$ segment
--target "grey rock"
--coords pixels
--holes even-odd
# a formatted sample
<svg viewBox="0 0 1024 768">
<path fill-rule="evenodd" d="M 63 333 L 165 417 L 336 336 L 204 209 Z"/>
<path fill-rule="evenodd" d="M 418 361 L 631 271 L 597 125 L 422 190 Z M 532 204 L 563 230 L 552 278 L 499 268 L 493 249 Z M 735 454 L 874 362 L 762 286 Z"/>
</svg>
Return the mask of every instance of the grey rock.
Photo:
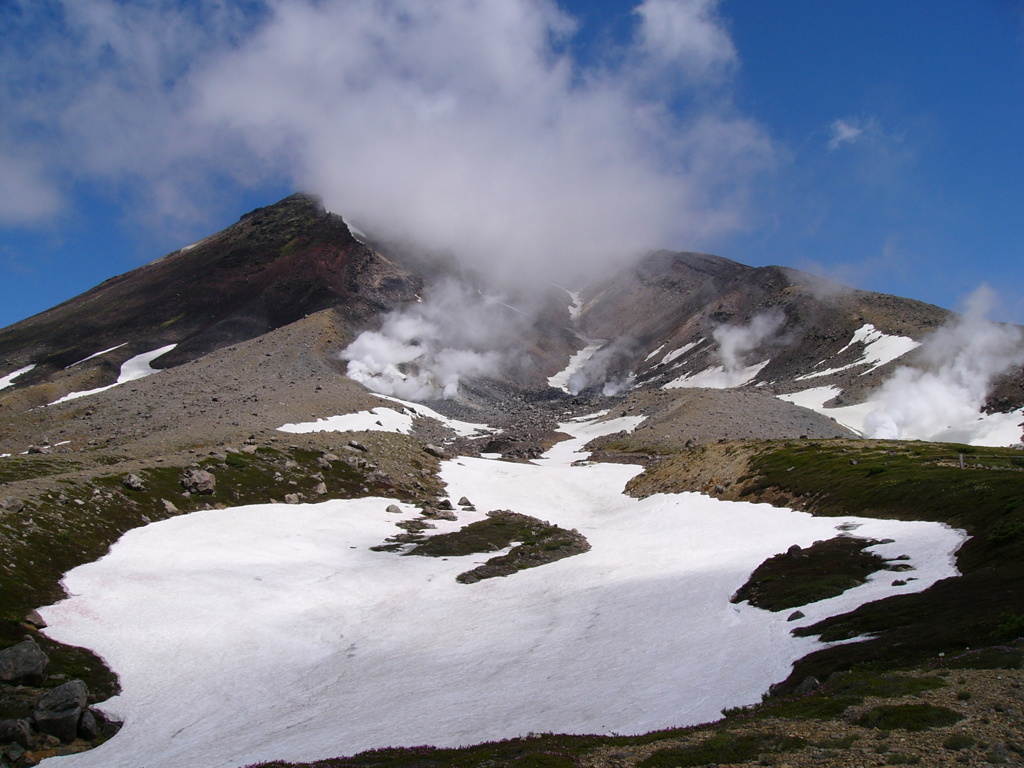
<svg viewBox="0 0 1024 768">
<path fill-rule="evenodd" d="M 462 496 L 457 503 L 461 507 L 472 507 L 473 505 L 471 501 L 465 496 Z"/>
<path fill-rule="evenodd" d="M 323 460 L 327 462 L 336 462 L 340 460 L 338 456 L 332 453 L 325 453 L 322 457 Z"/>
<path fill-rule="evenodd" d="M 16 513 L 20 512 L 24 509 L 25 505 L 22 500 L 12 497 L 6 497 L 0 500 L 0 512 Z"/>
<path fill-rule="evenodd" d="M 301 500 L 299 494 L 295 493 L 284 494 L 284 502 L 287 504 L 299 504 Z"/>
<path fill-rule="evenodd" d="M 165 499 L 161 499 L 161 501 L 165 510 L 168 514 L 178 514 L 179 512 L 178 508 L 170 501 Z"/>
<path fill-rule="evenodd" d="M 257 451 L 257 446 L 250 444 L 246 444 L 241 447 L 241 452 L 248 454 L 255 454 Z"/>
<path fill-rule="evenodd" d="M 78 734 L 82 739 L 91 740 L 97 738 L 99 731 L 99 724 L 95 715 L 91 709 L 86 709 L 82 714 L 78 724 Z"/>
<path fill-rule="evenodd" d="M 436 457 L 441 459 L 445 458 L 445 454 L 444 450 L 440 447 L 433 444 L 424 444 L 424 450 L 429 454 Z"/>
<path fill-rule="evenodd" d="M 440 510 L 445 510 L 447 511 L 454 510 L 454 507 L 449 499 L 442 499 L 437 503 L 436 508 Z"/>
<path fill-rule="evenodd" d="M 38 701 L 33 718 L 37 730 L 54 736 L 66 743 L 74 740 L 77 736 L 79 722 L 85 709 L 88 696 L 88 688 L 82 680 L 73 680 L 44 693 Z"/>
<path fill-rule="evenodd" d="M 393 514 L 402 514 L 402 510 L 395 504 L 391 504 L 386 507 L 385 512 Z"/>
<path fill-rule="evenodd" d="M 312 492 L 316 495 L 320 495 L 321 496 L 327 494 L 327 485 L 323 482 L 319 482 L 314 488 Z"/>
<path fill-rule="evenodd" d="M 144 490 L 145 486 L 143 480 L 135 474 L 129 473 L 124 476 L 121 481 L 124 486 L 130 490 L 139 491 Z"/>
<path fill-rule="evenodd" d="M 348 446 L 356 450 L 364 452 L 368 452 L 369 450 L 366 446 L 359 442 L 351 439 L 348 443 Z"/>
<path fill-rule="evenodd" d="M 0 721 L 0 743 L 14 743 L 29 749 L 32 745 L 29 723 L 23 719 L 6 719 Z"/>
<path fill-rule="evenodd" d="M 200 494 L 212 494 L 216 486 L 216 479 L 214 475 L 208 471 L 194 468 L 189 468 L 184 473 L 182 477 L 181 484 L 189 493 Z"/>
<path fill-rule="evenodd" d="M 799 694 L 804 694 L 809 693 L 820 687 L 821 683 L 815 676 L 808 676 L 794 689 L 794 693 Z"/>
<path fill-rule="evenodd" d="M 47 623 L 36 610 L 32 610 L 24 617 L 24 621 L 29 624 L 38 629 L 42 629 L 47 627 Z"/>
<path fill-rule="evenodd" d="M 46 680 L 46 669 L 50 660 L 33 639 L 27 637 L 25 640 L 0 652 L 0 681 L 15 684 L 40 685 Z"/>
</svg>

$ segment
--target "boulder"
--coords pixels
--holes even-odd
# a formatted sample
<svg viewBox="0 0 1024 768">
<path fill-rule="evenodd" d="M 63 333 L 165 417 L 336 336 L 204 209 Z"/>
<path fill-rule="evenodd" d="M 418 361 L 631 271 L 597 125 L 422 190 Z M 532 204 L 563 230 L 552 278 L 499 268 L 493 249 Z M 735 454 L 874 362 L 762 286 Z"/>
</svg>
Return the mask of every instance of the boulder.
<svg viewBox="0 0 1024 768">
<path fill-rule="evenodd" d="M 213 494 L 216 484 L 216 477 L 211 473 L 204 470 L 193 468 L 189 468 L 184 472 L 181 482 L 186 491 L 196 494 Z"/>
<path fill-rule="evenodd" d="M 403 514 L 402 510 L 396 504 L 391 504 L 386 507 L 385 512 L 393 514 Z"/>
<path fill-rule="evenodd" d="M 77 736 L 79 723 L 85 710 L 88 696 L 88 688 L 82 680 L 73 680 L 46 692 L 39 699 L 33 717 L 37 730 L 54 736 L 66 743 L 73 741 Z"/>
<path fill-rule="evenodd" d="M 0 682 L 16 684 L 40 685 L 46 680 L 46 670 L 50 660 L 33 639 L 27 637 L 23 641 L 13 646 L 0 651 Z"/>
<path fill-rule="evenodd" d="M 124 486 L 130 490 L 137 491 L 144 490 L 145 486 L 143 480 L 135 474 L 129 473 L 124 476 L 121 481 Z"/>
<path fill-rule="evenodd" d="M 26 720 L 20 719 L 6 719 L 0 721 L 0 744 L 4 744 L 15 743 L 27 749 L 32 746 L 31 736 L 29 724 Z"/>
<path fill-rule="evenodd" d="M 290 493 L 284 495 L 284 502 L 287 504 L 299 504 L 301 501 L 300 495 L 296 493 Z"/>
<path fill-rule="evenodd" d="M 465 496 L 462 496 L 457 503 L 461 507 L 472 507 L 473 505 L 471 501 Z"/>
<path fill-rule="evenodd" d="M 92 709 L 86 709 L 82 714 L 78 724 L 78 735 L 82 738 L 90 741 L 96 738 L 99 734 L 99 723 Z"/>
<path fill-rule="evenodd" d="M 442 447 L 432 444 L 424 444 L 424 450 L 429 454 L 433 456 L 441 459 L 445 459 L 445 453 Z"/>
<path fill-rule="evenodd" d="M 316 495 L 325 495 L 328 491 L 327 487 L 325 483 L 321 481 L 313 489 L 312 493 Z"/>
<path fill-rule="evenodd" d="M 32 610 L 24 617 L 23 621 L 28 624 L 37 629 L 42 629 L 48 626 L 46 622 L 36 610 Z"/>
</svg>

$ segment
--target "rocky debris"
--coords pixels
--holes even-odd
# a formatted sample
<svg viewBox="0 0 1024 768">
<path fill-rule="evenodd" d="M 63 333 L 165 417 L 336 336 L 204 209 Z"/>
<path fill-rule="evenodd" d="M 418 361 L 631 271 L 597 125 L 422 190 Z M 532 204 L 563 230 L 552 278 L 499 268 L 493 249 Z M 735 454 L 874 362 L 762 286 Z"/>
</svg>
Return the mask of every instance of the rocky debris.
<svg viewBox="0 0 1024 768">
<path fill-rule="evenodd" d="M 30 748 L 33 744 L 29 722 L 24 719 L 6 719 L 0 721 L 0 744 L 5 744 L 14 743 L 26 749 Z"/>
<path fill-rule="evenodd" d="M 34 685 L 40 685 L 46 680 L 46 671 L 49 664 L 49 659 L 32 637 L 27 637 L 22 642 L 0 651 L 0 682 L 15 684 Z"/>
<path fill-rule="evenodd" d="M 23 621 L 28 624 L 37 629 L 42 629 L 47 627 L 47 623 L 36 610 L 32 610 L 24 617 Z"/>
<path fill-rule="evenodd" d="M 145 489 L 145 485 L 142 479 L 137 474 L 128 473 L 121 480 L 122 484 L 127 488 L 134 491 L 141 491 Z"/>
<path fill-rule="evenodd" d="M 79 723 L 85 711 L 88 697 L 88 688 L 82 680 L 72 680 L 46 692 L 40 698 L 33 715 L 36 730 L 55 736 L 65 743 L 73 741 L 78 734 Z"/>
<path fill-rule="evenodd" d="M 188 493 L 195 494 L 210 494 L 214 493 L 216 485 L 216 478 L 211 472 L 196 468 L 189 468 L 185 470 L 181 479 L 181 484 Z"/>
<path fill-rule="evenodd" d="M 25 503 L 20 499 L 12 497 L 5 497 L 0 500 L 0 512 L 9 513 L 20 513 L 25 507 Z"/>
</svg>

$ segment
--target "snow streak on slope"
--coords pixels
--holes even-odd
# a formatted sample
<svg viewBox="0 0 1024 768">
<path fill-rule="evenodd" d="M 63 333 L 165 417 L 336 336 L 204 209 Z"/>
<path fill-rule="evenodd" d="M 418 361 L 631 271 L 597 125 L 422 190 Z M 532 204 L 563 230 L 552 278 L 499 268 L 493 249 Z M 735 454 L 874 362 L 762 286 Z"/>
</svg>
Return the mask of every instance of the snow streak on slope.
<svg viewBox="0 0 1024 768">
<path fill-rule="evenodd" d="M 721 501 L 695 494 L 661 495 L 639 500 L 622 495 L 623 485 L 642 468 L 609 464 L 573 465 L 586 441 L 599 434 L 636 428 L 637 418 L 564 425 L 574 439 L 560 443 L 535 465 L 463 457 L 442 464 L 450 496 L 467 495 L 481 510 L 438 525 L 438 532 L 454 530 L 496 508 L 511 509 L 581 531 L 593 545 L 590 552 L 502 578 L 460 585 L 454 577 L 487 557 L 482 555 L 433 559 L 369 551 L 396 530 L 383 498 L 323 502 L 315 505 L 261 505 L 194 513 L 130 531 L 100 561 L 72 570 L 64 579 L 70 598 L 42 611 L 51 637 L 97 650 L 119 673 L 124 691 L 104 708 L 126 719 L 120 734 L 92 752 L 54 759 L 59 768 L 139 768 L 179 768 L 200 756 L 208 768 L 225 768 L 274 759 L 307 761 L 389 745 L 460 745 L 536 732 L 629 733 L 714 719 L 723 707 L 756 702 L 769 684 L 787 676 L 792 661 L 822 646 L 817 641 L 792 636 L 790 629 L 894 593 L 919 590 L 956 573 L 952 554 L 964 539 L 962 533 L 931 523 L 822 518 L 765 505 Z M 894 541 L 874 549 L 887 558 L 907 554 L 917 580 L 898 588 L 887 571 L 842 596 L 807 606 L 802 622 L 727 601 L 758 563 L 777 552 L 832 536 L 841 525 L 858 525 L 857 534 Z"/>
<path fill-rule="evenodd" d="M 920 342 L 911 338 L 885 334 L 870 324 L 866 324 L 855 332 L 851 341 L 835 354 L 840 355 L 856 343 L 864 344 L 864 355 L 855 362 L 836 368 L 818 371 L 796 377 L 797 381 L 832 375 L 862 365 L 870 364 L 872 366 L 859 374 L 864 375 L 904 355 L 920 346 Z M 828 361 L 823 361 L 817 365 L 821 365 Z"/>
<path fill-rule="evenodd" d="M 570 391 L 569 382 L 572 377 L 603 345 L 605 341 L 601 340 L 594 343 L 590 343 L 571 357 L 565 369 L 558 373 L 548 378 L 548 386 L 558 389 L 570 394 L 577 394 Z"/>
<path fill-rule="evenodd" d="M 725 366 L 713 366 L 694 374 L 686 374 L 665 384 L 664 389 L 705 387 L 719 389 L 739 387 L 751 382 L 769 363 L 770 359 L 746 367 L 728 370 Z"/>
<path fill-rule="evenodd" d="M 157 358 L 174 349 L 178 345 L 172 344 L 133 357 L 123 363 L 117 381 L 113 384 L 86 391 L 72 392 L 54 401 L 49 405 L 54 405 L 71 400 L 99 393 L 111 389 L 116 386 L 143 378 L 159 372 L 159 369 L 153 369 L 150 364 Z"/>
<path fill-rule="evenodd" d="M 379 407 L 371 410 L 348 414 L 338 415 L 309 422 L 282 425 L 278 431 L 293 433 L 363 431 L 378 431 L 391 432 L 408 435 L 412 432 L 414 418 L 421 417 L 435 419 L 451 429 L 457 434 L 465 437 L 476 436 L 483 433 L 500 431 L 483 424 L 467 422 L 448 418 L 438 412 L 423 405 L 386 396 L 380 396 L 384 399 L 397 403 L 401 408 Z"/>
<path fill-rule="evenodd" d="M 35 364 L 31 364 L 2 377 L 0 377 L 0 390 L 13 386 L 14 380 L 35 368 Z"/>
</svg>

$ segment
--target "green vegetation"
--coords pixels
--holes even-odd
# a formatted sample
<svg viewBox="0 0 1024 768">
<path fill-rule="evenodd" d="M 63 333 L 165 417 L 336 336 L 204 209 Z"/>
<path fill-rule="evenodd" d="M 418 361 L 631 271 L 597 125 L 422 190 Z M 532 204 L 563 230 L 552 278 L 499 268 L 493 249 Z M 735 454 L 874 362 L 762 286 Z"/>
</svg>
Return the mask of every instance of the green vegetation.
<svg viewBox="0 0 1024 768">
<path fill-rule="evenodd" d="M 517 543 L 508 553 L 491 558 L 486 563 L 461 574 L 456 579 L 461 583 L 473 583 L 482 579 L 509 575 L 523 569 L 539 566 L 587 551 L 590 547 L 585 538 L 575 530 L 570 531 L 530 516 L 503 510 L 488 513 L 487 518 L 470 524 L 457 531 L 430 537 L 405 554 L 438 557 L 452 557 L 498 551 Z"/>
<path fill-rule="evenodd" d="M 876 728 L 880 730 L 896 730 L 919 731 L 951 725 L 962 719 L 962 715 L 947 708 L 926 703 L 904 704 L 878 706 L 860 715 L 854 722 L 858 725 L 868 728 Z"/>
<path fill-rule="evenodd" d="M 846 536 L 839 536 L 829 540 L 815 542 L 811 547 L 803 548 L 796 546 L 763 562 L 730 600 L 735 603 L 746 600 L 756 607 L 777 611 L 804 605 L 836 596 L 865 582 L 869 575 L 887 567 L 885 559 L 865 549 L 879 542 Z"/>
<path fill-rule="evenodd" d="M 638 768 L 679 768 L 719 763 L 736 763 L 752 761 L 764 755 L 784 753 L 801 749 L 807 745 L 806 741 L 798 737 L 786 736 L 774 733 L 750 732 L 739 734 L 724 730 L 713 735 L 699 744 L 665 748 L 656 751 L 638 764 Z"/>
<path fill-rule="evenodd" d="M 950 736 L 944 740 L 942 745 L 945 749 L 953 751 L 959 751 L 973 747 L 978 742 L 974 737 L 968 734 L 958 733 Z"/>
</svg>

